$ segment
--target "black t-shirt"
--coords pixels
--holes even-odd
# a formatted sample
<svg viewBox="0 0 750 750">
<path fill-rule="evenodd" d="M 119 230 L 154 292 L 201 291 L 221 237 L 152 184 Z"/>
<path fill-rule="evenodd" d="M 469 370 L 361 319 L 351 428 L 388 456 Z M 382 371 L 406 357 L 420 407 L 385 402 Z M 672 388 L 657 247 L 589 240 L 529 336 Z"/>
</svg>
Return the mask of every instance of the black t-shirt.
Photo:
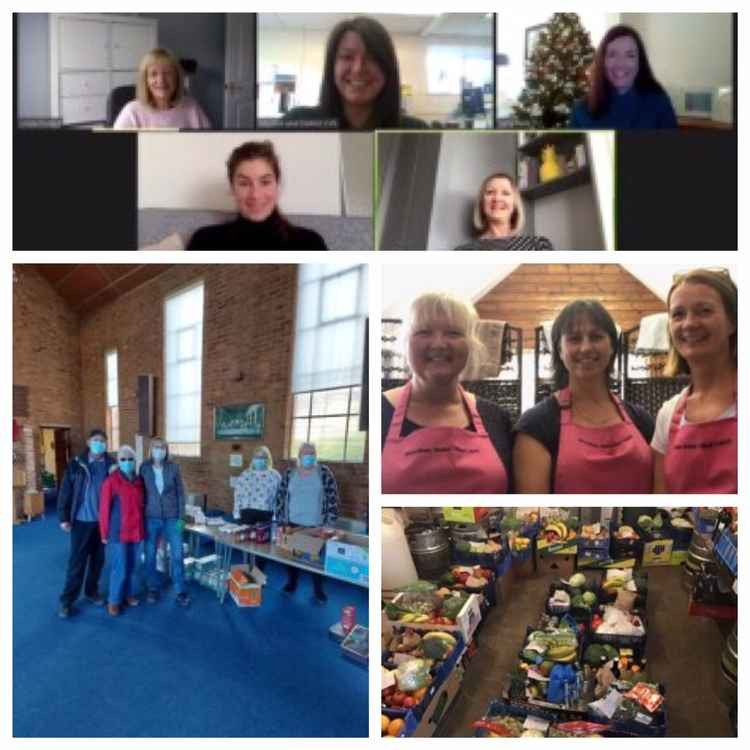
<svg viewBox="0 0 750 750">
<path fill-rule="evenodd" d="M 534 438 L 546 448 L 552 459 L 551 475 L 554 479 L 559 446 L 561 419 L 561 409 L 558 400 L 552 394 L 522 414 L 513 430 L 514 438 L 519 433 L 524 433 Z M 626 402 L 622 402 L 626 412 L 646 441 L 650 444 L 655 426 L 654 420 L 646 410 L 639 406 Z"/>
<path fill-rule="evenodd" d="M 511 437 L 512 423 L 510 417 L 500 406 L 489 400 L 477 397 L 476 402 L 477 410 L 495 450 L 506 470 L 510 487 L 512 482 L 511 469 L 512 464 Z M 395 411 L 394 407 L 383 394 L 381 398 L 381 450 L 384 445 L 389 428 Z M 402 427 L 401 436 L 406 436 L 424 427 L 405 418 Z M 470 431 L 476 431 L 472 422 L 465 428 Z"/>
<path fill-rule="evenodd" d="M 275 213 L 262 222 L 254 222 L 239 216 L 232 222 L 200 228 L 193 235 L 186 250 L 327 250 L 324 240 L 316 231 L 291 225 L 282 220 L 279 214 Z"/>
</svg>

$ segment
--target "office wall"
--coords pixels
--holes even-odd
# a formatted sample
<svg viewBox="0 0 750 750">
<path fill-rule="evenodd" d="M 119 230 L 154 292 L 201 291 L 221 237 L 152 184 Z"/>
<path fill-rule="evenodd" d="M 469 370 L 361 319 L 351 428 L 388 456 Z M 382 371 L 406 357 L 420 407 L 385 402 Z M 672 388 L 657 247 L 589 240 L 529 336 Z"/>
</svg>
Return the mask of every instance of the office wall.
<svg viewBox="0 0 750 750">
<path fill-rule="evenodd" d="M 50 117 L 50 73 L 49 50 L 49 15 L 45 13 L 20 13 L 17 17 L 17 114 L 19 118 L 42 117 Z"/>
<path fill-rule="evenodd" d="M 530 220 L 525 231 L 549 238 L 556 250 L 604 250 L 604 243 L 594 190 L 592 184 L 587 184 L 548 196 L 534 202 L 531 206 L 527 203 L 527 214 Z"/>
<path fill-rule="evenodd" d="M 205 285 L 203 345 L 201 458 L 178 458 L 188 490 L 207 493 L 211 506 L 232 509 L 233 497 L 228 478 L 243 469 L 229 469 L 229 453 L 241 453 L 245 469 L 255 449 L 263 443 L 269 446 L 278 469 L 283 472 L 290 398 L 297 269 L 295 265 L 181 265 L 173 268 L 84 318 L 81 323 L 81 366 L 85 376 L 82 388 L 86 429 L 102 422 L 105 408 L 104 351 L 115 347 L 118 351 L 121 442 L 132 443 L 137 426 L 136 377 L 141 374 L 156 375 L 155 404 L 156 432 L 164 435 L 163 362 L 164 298 L 201 278 Z M 213 410 L 217 405 L 260 401 L 266 405 L 266 431 L 262 440 L 230 442 L 213 440 Z M 329 463 L 338 481 L 342 500 L 341 514 L 364 519 L 368 501 L 368 464 Z M 238 368 L 244 376 L 239 382 L 232 376 Z"/>
<path fill-rule="evenodd" d="M 733 72 L 732 15 L 728 13 L 624 13 L 621 22 L 632 26 L 642 35 L 652 68 L 656 77 L 665 87 L 674 86 L 694 87 L 727 85 L 733 82 Z"/>
<path fill-rule="evenodd" d="M 289 214 L 341 215 L 341 149 L 339 136 L 334 133 L 179 133 L 140 133 L 138 137 L 138 208 L 208 209 L 234 211 L 235 207 L 227 179 L 226 162 L 231 150 L 248 140 L 272 140 L 280 160 L 282 173 L 281 208 Z M 370 156 L 364 150 L 362 156 Z"/>
</svg>

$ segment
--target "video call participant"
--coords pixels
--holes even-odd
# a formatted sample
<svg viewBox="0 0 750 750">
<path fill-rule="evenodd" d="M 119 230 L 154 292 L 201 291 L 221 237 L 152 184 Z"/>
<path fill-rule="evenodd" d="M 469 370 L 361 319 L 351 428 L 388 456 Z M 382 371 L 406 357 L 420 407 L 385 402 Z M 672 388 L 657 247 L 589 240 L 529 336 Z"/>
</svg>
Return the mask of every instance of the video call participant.
<svg viewBox="0 0 750 750">
<path fill-rule="evenodd" d="M 471 494 L 504 493 L 508 491 L 511 468 L 511 424 L 509 416 L 497 404 L 464 391 L 460 384 L 461 379 L 470 377 L 479 364 L 483 346 L 476 334 L 478 318 L 473 306 L 460 299 L 441 293 L 425 293 L 413 301 L 404 329 L 406 356 L 412 376 L 406 385 L 385 392 L 382 397 L 382 492 L 387 493 L 460 493 Z"/>
<path fill-rule="evenodd" d="M 114 129 L 153 128 L 210 129 L 211 123 L 197 102 L 184 93 L 184 76 L 179 62 L 169 50 L 158 48 L 146 54 L 140 62 L 136 86 L 136 99 L 126 104 L 120 112 L 113 125 Z"/>
<path fill-rule="evenodd" d="M 328 38 L 318 107 L 296 107 L 284 116 L 283 123 L 298 123 L 300 127 L 320 128 L 330 126 L 330 120 L 336 120 L 338 128 L 345 130 L 371 130 L 385 128 L 427 128 L 426 122 L 401 113 L 400 77 L 398 60 L 392 40 L 384 26 L 374 19 L 364 16 L 358 16 L 341 22 L 334 27 Z"/>
<path fill-rule="evenodd" d="M 328 250 L 321 236 L 312 230 L 290 224 L 278 208 L 281 174 L 280 164 L 271 141 L 245 142 L 232 152 L 227 162 L 228 177 L 238 213 L 237 218 L 231 222 L 200 228 L 193 235 L 186 250 Z"/>
<path fill-rule="evenodd" d="M 738 455 L 737 406 L 737 288 L 727 271 L 697 269 L 676 278 L 667 298 L 669 326 L 670 350 L 666 371 L 670 375 L 689 375 L 691 384 L 663 404 L 658 414 L 652 444 L 655 461 L 655 491 L 674 493 L 734 493 L 738 491 L 737 468 Z"/>
<path fill-rule="evenodd" d="M 556 318 L 550 334 L 556 392 L 525 412 L 516 426 L 513 453 L 515 488 L 519 493 L 651 493 L 653 477 L 653 462 L 649 445 L 653 432 L 653 421 L 644 409 L 621 400 L 609 390 L 609 380 L 617 355 L 619 338 L 615 323 L 606 309 L 596 300 L 578 300 L 568 304 Z"/>
<path fill-rule="evenodd" d="M 586 99 L 575 103 L 571 116 L 570 127 L 585 129 L 603 128 L 608 129 L 643 129 L 676 128 L 678 124 L 672 104 L 667 94 L 652 72 L 642 39 L 635 30 L 628 26 L 619 25 L 612 28 L 606 33 L 597 50 L 589 73 L 590 89 Z"/>
<path fill-rule="evenodd" d="M 520 192 L 513 178 L 506 173 L 498 172 L 486 177 L 480 186 L 474 208 L 473 222 L 477 235 L 475 239 L 463 245 L 458 246 L 455 250 L 460 251 L 489 250 L 506 250 L 510 251 L 523 250 L 535 251 L 540 250 L 555 250 L 547 237 L 526 235 L 522 234 L 524 223 L 524 208 Z"/>
</svg>

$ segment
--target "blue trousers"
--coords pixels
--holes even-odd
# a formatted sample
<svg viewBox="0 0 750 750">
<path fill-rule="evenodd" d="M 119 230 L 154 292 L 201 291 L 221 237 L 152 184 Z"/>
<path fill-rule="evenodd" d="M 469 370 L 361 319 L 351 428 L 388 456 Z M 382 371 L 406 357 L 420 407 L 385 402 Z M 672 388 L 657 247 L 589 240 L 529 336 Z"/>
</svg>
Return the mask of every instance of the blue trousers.
<svg viewBox="0 0 750 750">
<path fill-rule="evenodd" d="M 182 533 L 177 527 L 177 519 L 146 518 L 146 578 L 147 588 L 152 591 L 158 591 L 161 586 L 159 574 L 156 568 L 156 556 L 159 539 L 163 537 L 170 547 L 171 565 L 171 575 L 176 593 L 180 594 L 186 592 L 184 577 L 182 538 Z"/>
<path fill-rule="evenodd" d="M 140 548 L 141 542 L 126 543 L 110 541 L 107 545 L 107 555 L 110 568 L 108 602 L 117 605 L 122 603 L 123 598 L 136 595 L 135 576 L 138 555 Z"/>
</svg>

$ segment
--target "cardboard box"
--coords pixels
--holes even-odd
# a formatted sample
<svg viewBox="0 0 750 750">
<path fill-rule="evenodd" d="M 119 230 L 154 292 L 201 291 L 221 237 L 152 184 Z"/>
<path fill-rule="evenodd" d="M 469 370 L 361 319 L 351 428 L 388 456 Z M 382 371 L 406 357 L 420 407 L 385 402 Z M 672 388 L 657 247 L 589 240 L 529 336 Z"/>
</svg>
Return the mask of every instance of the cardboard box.
<svg viewBox="0 0 750 750">
<path fill-rule="evenodd" d="M 241 607 L 256 607 L 262 604 L 262 587 L 268 579 L 258 567 L 251 568 L 247 565 L 236 565 L 231 568 L 229 579 L 229 592 L 236 604 Z"/>
<path fill-rule="evenodd" d="M 369 538 L 365 535 L 356 534 L 347 532 L 341 532 L 333 539 L 329 539 L 326 544 L 325 555 L 325 571 L 332 574 L 349 580 L 366 584 L 369 582 Z"/>
<path fill-rule="evenodd" d="M 642 562 L 642 566 L 648 566 L 669 565 L 671 560 L 673 545 L 673 539 L 660 539 L 644 543 Z"/>
<path fill-rule="evenodd" d="M 477 523 L 489 513 L 489 509 L 485 507 L 444 507 L 442 510 L 444 519 L 449 522 L 460 523 Z"/>
<path fill-rule="evenodd" d="M 393 626 L 397 626 L 402 625 L 418 631 L 434 631 L 438 630 L 450 632 L 460 632 L 462 635 L 466 644 L 469 643 L 478 625 L 482 618 L 480 608 L 480 595 L 476 594 L 471 594 L 455 619 L 455 625 L 441 625 L 426 623 L 400 623 L 396 621 L 391 622 Z M 394 598 L 394 603 L 398 603 L 399 599 L 403 594 L 400 594 Z"/>
<path fill-rule="evenodd" d="M 561 578 L 568 579 L 575 571 L 576 555 L 573 547 L 573 552 L 565 551 L 553 554 L 539 555 L 537 562 L 537 571 L 540 576 L 546 575 L 552 573 Z"/>
<path fill-rule="evenodd" d="M 427 707 L 413 732 L 410 736 L 415 737 L 432 737 L 441 721 L 452 704 L 462 685 L 464 671 L 462 667 L 457 665 L 435 694 Z"/>
<path fill-rule="evenodd" d="M 312 528 L 294 528 L 281 533 L 277 546 L 286 551 L 293 556 L 312 562 L 319 562 L 324 555 L 327 541 L 334 532 L 329 529 L 310 527 Z"/>
<path fill-rule="evenodd" d="M 23 504 L 24 513 L 27 517 L 31 517 L 44 514 L 44 495 L 40 492 L 30 492 L 26 491 L 24 495 Z"/>
</svg>

